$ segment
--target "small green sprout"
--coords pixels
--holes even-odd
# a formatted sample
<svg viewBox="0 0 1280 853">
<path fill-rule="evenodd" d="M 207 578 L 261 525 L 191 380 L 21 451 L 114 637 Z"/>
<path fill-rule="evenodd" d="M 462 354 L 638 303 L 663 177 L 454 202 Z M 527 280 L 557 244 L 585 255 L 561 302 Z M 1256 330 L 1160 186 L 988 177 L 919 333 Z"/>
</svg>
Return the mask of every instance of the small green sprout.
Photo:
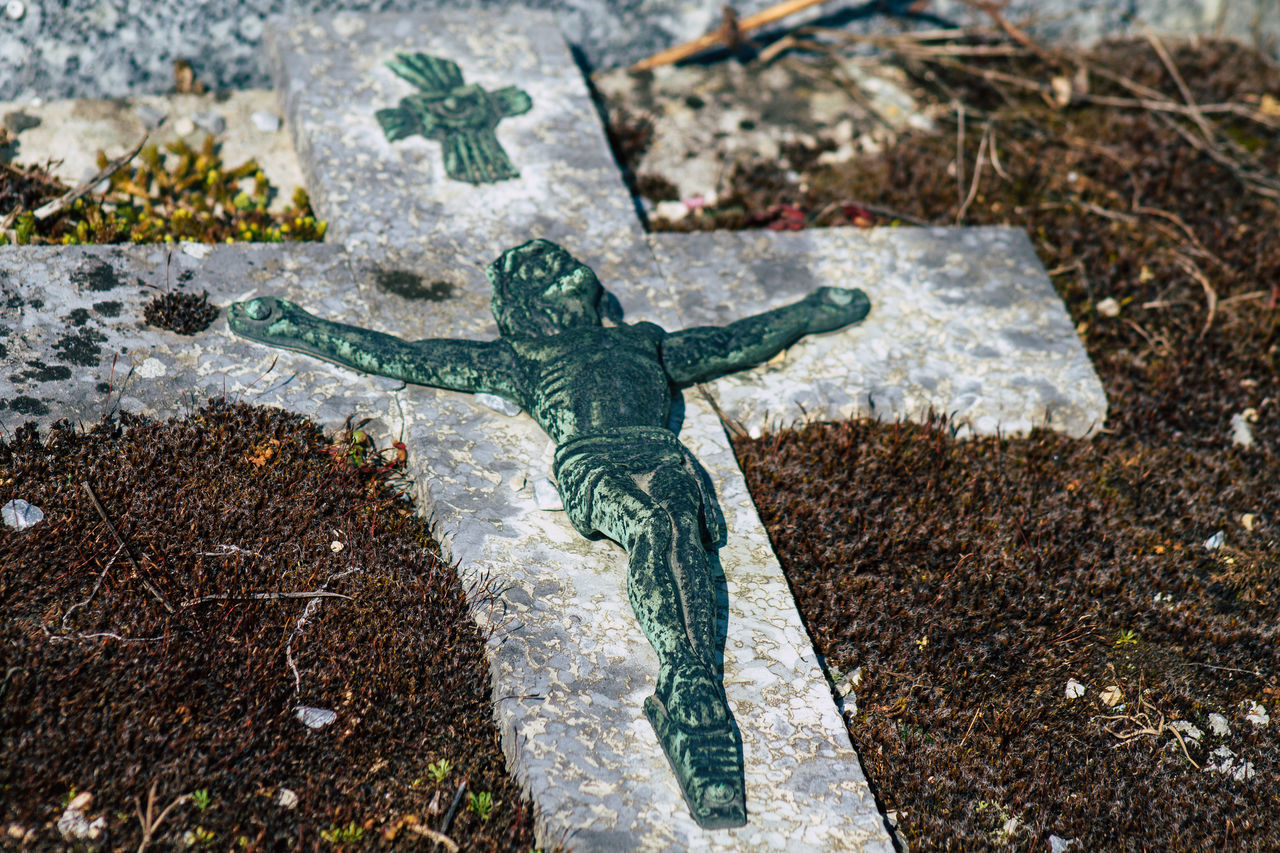
<svg viewBox="0 0 1280 853">
<path fill-rule="evenodd" d="M 1138 644 L 1139 640 L 1135 632 L 1131 630 L 1121 630 L 1118 633 L 1113 645 L 1117 647 L 1128 645 L 1134 645 Z"/>
<path fill-rule="evenodd" d="M 211 845 L 216 839 L 214 833 L 207 829 L 201 826 L 197 826 L 184 834 L 183 839 L 186 846 L 190 847 Z"/>
<path fill-rule="evenodd" d="M 443 781 L 448 775 L 453 767 L 452 763 L 447 759 L 442 758 L 438 761 L 430 763 L 427 768 L 429 774 L 434 781 L 438 783 Z"/>
<path fill-rule="evenodd" d="M 207 789 L 197 789 L 192 794 L 191 801 L 196 808 L 203 811 L 209 807 L 212 801 L 211 795 Z"/>
<path fill-rule="evenodd" d="M 493 810 L 502 802 L 493 800 L 492 795 L 487 792 L 473 793 L 468 793 L 468 810 L 476 814 L 481 820 L 486 821 L 491 818 Z"/>
<path fill-rule="evenodd" d="M 358 842 L 363 838 L 364 830 L 352 820 L 346 827 L 331 826 L 329 830 L 322 830 L 320 834 L 322 839 L 333 844 L 345 844 Z"/>
</svg>

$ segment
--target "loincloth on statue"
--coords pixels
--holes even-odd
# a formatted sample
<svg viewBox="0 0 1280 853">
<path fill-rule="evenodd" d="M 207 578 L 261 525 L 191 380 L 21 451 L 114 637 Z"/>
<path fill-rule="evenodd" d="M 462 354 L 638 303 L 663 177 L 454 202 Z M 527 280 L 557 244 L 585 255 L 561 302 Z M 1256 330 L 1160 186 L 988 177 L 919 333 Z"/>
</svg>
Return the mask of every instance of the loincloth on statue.
<svg viewBox="0 0 1280 853">
<path fill-rule="evenodd" d="M 645 426 L 608 427 L 596 433 L 571 440 L 558 447 L 555 453 L 553 470 L 567 515 L 576 529 L 586 537 L 609 532 L 598 530 L 592 522 L 593 510 L 599 501 L 611 500 L 618 487 L 618 478 L 625 477 L 629 486 L 638 485 L 645 476 L 663 467 L 674 467 L 684 471 L 696 498 L 702 507 L 702 519 L 708 539 L 716 548 L 724 544 L 727 534 L 726 525 L 706 471 L 672 431 L 661 427 Z"/>
</svg>

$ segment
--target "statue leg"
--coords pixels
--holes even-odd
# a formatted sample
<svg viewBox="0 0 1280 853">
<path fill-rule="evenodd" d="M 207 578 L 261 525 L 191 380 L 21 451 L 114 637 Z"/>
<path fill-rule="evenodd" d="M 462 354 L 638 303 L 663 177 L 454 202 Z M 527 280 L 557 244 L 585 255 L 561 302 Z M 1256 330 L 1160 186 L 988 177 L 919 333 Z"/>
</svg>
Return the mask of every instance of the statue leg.
<svg viewBox="0 0 1280 853">
<path fill-rule="evenodd" d="M 630 475 L 618 471 L 598 482 L 591 519 L 593 527 L 623 545 L 629 555 L 628 594 L 638 621 L 658 656 L 660 667 L 656 695 L 679 725 L 688 729 L 724 726 L 728 715 L 718 699 L 719 685 L 704 638 L 708 636 L 705 624 L 690 624 L 685 600 L 695 590 L 689 589 L 673 561 L 679 543 L 687 538 L 667 508 L 643 489 Z M 714 598 L 711 602 L 710 636 L 714 637 Z M 692 518 L 697 519 L 695 503 Z"/>
<path fill-rule="evenodd" d="M 628 592 L 637 618 L 659 657 L 660 667 L 656 694 L 645 701 L 645 711 L 674 770 L 695 819 L 705 828 L 738 827 L 746 822 L 742 746 L 719 676 L 714 590 L 710 562 L 704 549 L 699 486 L 680 465 L 661 465 L 651 473 L 635 477 L 616 471 L 598 481 L 591 519 L 594 527 L 624 545 L 629 555 Z"/>
</svg>

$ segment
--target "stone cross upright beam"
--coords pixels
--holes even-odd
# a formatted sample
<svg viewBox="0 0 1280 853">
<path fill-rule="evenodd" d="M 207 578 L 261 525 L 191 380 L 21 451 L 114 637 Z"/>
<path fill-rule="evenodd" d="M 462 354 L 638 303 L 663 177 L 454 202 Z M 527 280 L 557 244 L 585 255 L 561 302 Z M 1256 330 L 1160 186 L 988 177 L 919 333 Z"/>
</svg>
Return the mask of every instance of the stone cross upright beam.
<svg viewBox="0 0 1280 853">
<path fill-rule="evenodd" d="M 535 799 L 540 843 L 576 849 L 889 850 L 888 834 L 719 421 L 701 393 L 685 394 L 680 438 L 709 471 L 728 524 L 728 544 L 717 554 L 724 579 L 725 688 L 744 741 L 748 823 L 739 829 L 707 831 L 693 821 L 641 706 L 653 689 L 656 660 L 625 599 L 625 554 L 610 541 L 586 541 L 545 500 L 552 446 L 530 419 L 491 400 L 391 382 L 234 337 L 223 320 L 193 339 L 143 326 L 138 281 L 163 287 L 166 273 L 221 305 L 258 296 L 283 297 L 322 317 L 409 338 L 496 338 L 482 268 L 502 252 L 535 237 L 556 241 L 585 262 L 618 297 L 628 322 L 650 320 L 672 330 L 744 315 L 797 299 L 820 284 L 862 288 L 874 306 L 865 324 L 798 344 L 773 364 L 705 386 L 720 407 L 755 431 L 770 421 L 869 413 L 892 418 L 953 411 L 975 432 L 1020 430 L 1042 423 L 1079 435 L 1102 423 L 1106 402 L 1064 311 L 1023 235 L 1006 229 L 898 229 L 794 235 L 645 235 L 615 167 L 584 83 L 550 18 L 533 12 L 493 15 L 472 11 L 424 16 L 336 15 L 275 24 L 267 36 L 281 97 L 313 198 L 334 242 L 323 246 L 183 246 L 168 259 L 160 247 L 0 249 L 0 296 L 12 309 L 0 323 L 6 369 L 0 375 L 0 422 L 10 429 L 29 416 L 94 418 L 117 398 L 130 409 L 167 416 L 212 393 L 281 405 L 335 425 L 351 412 L 376 418 L 372 428 L 407 441 L 418 504 L 435 518 L 465 576 L 492 576 L 501 595 L 475 603 L 477 620 L 496 629 L 489 648 L 497 716 L 511 768 Z M 528 96 L 529 110 L 509 91 L 483 123 L 494 136 L 451 156 L 432 134 L 387 133 L 386 109 L 456 117 L 512 86 Z M 432 105 L 410 100 L 428 91 L 387 65 L 402 54 L 422 54 L 455 63 L 460 75 Z M 491 181 L 456 180 L 465 157 L 494 157 L 494 143 L 518 175 Z M 303 703 L 327 708 L 328 696 L 305 695 Z"/>
</svg>

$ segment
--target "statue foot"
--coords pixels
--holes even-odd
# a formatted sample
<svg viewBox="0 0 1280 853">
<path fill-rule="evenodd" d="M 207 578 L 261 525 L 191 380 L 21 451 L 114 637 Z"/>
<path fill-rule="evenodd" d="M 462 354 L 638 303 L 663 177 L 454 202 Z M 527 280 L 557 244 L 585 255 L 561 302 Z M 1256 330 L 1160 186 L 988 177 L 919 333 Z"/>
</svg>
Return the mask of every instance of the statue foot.
<svg viewBox="0 0 1280 853">
<path fill-rule="evenodd" d="M 675 722 L 664 703 L 655 695 L 645 699 L 644 710 L 674 771 L 692 815 L 703 828 L 712 829 L 738 827 L 746 824 L 745 790 L 741 741 L 725 709 L 726 717 L 719 725 L 705 728 L 686 728 Z"/>
<path fill-rule="evenodd" d="M 655 696 L 675 725 L 690 730 L 721 727 L 729 723 L 731 717 L 722 685 L 707 666 L 695 660 L 682 665 L 661 666 Z"/>
</svg>

